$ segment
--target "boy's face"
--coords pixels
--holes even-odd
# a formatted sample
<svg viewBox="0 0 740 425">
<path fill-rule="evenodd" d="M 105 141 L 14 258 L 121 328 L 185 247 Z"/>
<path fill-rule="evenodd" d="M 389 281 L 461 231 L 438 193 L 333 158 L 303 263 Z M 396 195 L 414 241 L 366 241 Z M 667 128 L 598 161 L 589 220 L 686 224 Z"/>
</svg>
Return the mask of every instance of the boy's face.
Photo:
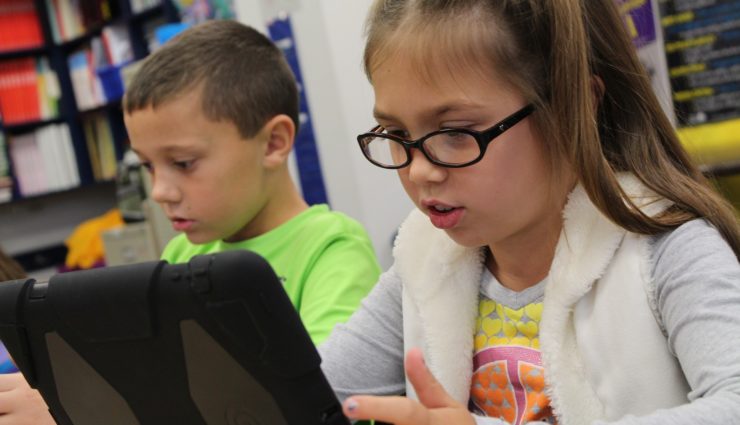
<svg viewBox="0 0 740 425">
<path fill-rule="evenodd" d="M 200 91 L 198 90 L 153 108 L 139 110 L 124 116 L 133 149 L 152 176 L 152 198 L 160 204 L 176 230 L 184 232 L 192 243 L 205 243 L 217 240 L 238 241 L 260 234 L 266 226 L 267 215 L 264 211 L 269 199 L 267 172 L 263 166 L 266 138 L 261 132 L 251 139 L 243 139 L 234 123 L 227 121 L 212 121 L 202 113 Z"/>
</svg>

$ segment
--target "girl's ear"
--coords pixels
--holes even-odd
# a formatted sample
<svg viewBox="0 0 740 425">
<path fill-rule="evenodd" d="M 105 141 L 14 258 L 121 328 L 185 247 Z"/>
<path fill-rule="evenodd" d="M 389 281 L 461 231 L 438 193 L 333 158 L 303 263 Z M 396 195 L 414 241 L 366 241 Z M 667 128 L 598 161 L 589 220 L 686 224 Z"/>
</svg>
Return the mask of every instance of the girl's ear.
<svg viewBox="0 0 740 425">
<path fill-rule="evenodd" d="M 292 119 L 288 115 L 280 114 L 269 120 L 263 127 L 261 132 L 266 136 L 266 141 L 263 162 L 264 167 L 269 169 L 278 167 L 287 162 L 288 158 L 293 147 L 296 130 L 296 127 Z"/>
</svg>

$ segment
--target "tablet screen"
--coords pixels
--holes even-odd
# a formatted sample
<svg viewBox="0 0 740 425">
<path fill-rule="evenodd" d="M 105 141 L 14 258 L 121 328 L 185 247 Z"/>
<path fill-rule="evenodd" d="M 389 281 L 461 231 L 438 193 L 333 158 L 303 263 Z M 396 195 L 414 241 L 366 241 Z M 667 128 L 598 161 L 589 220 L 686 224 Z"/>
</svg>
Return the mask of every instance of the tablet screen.
<svg viewBox="0 0 740 425">
<path fill-rule="evenodd" d="M 0 342 L 0 374 L 11 373 L 17 372 L 18 370 L 14 363 L 13 363 L 7 350 L 5 346 Z"/>
</svg>

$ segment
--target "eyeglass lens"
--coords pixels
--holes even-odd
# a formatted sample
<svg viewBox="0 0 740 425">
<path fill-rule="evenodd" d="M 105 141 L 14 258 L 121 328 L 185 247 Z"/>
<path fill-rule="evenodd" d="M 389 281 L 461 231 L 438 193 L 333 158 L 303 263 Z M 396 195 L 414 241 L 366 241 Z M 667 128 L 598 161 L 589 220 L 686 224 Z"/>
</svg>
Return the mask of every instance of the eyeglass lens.
<svg viewBox="0 0 740 425">
<path fill-rule="evenodd" d="M 480 155 L 480 148 L 474 136 L 466 133 L 451 131 L 434 135 L 423 141 L 422 148 L 429 158 L 437 162 L 453 165 L 462 164 L 473 161 Z M 399 166 L 409 161 L 407 150 L 397 141 L 387 138 L 382 135 L 368 136 L 363 138 L 363 143 L 366 154 L 375 162 L 384 166 Z"/>
</svg>

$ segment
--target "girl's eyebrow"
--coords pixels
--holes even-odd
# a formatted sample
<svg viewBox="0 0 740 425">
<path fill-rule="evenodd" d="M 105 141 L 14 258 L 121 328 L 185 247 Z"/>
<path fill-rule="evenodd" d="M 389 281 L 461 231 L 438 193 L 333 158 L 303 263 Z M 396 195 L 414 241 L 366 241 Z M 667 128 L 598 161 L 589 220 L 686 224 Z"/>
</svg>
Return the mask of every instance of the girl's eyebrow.
<svg viewBox="0 0 740 425">
<path fill-rule="evenodd" d="M 479 104 L 470 102 L 452 102 L 440 105 L 422 113 L 424 115 L 438 117 L 451 112 L 467 111 L 484 106 Z M 374 107 L 373 115 L 377 120 L 392 121 L 400 121 L 394 115 L 380 110 Z"/>
<path fill-rule="evenodd" d="M 377 120 L 392 121 L 393 121 L 397 119 L 392 115 L 381 111 L 377 109 L 373 109 L 373 115 Z"/>
</svg>

